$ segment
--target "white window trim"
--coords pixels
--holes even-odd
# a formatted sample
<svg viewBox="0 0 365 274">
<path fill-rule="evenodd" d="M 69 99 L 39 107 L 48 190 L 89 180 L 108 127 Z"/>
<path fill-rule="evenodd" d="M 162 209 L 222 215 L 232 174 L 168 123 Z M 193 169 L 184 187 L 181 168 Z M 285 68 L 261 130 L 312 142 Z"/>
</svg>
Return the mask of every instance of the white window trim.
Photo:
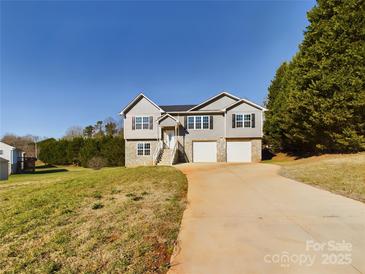
<svg viewBox="0 0 365 274">
<path fill-rule="evenodd" d="M 209 130 L 210 128 L 210 116 L 208 115 L 193 115 L 195 116 L 189 115 L 191 116 L 187 116 L 187 125 L 186 125 L 188 130 Z M 196 117 L 201 117 L 201 128 L 196 128 Z M 207 128 L 203 128 L 203 119 L 204 121 L 203 117 L 208 117 L 208 126 Z M 189 117 L 193 117 L 194 118 L 194 122 L 193 123 L 194 127 L 193 128 L 189 128 Z"/>
<path fill-rule="evenodd" d="M 139 156 L 149 156 L 151 155 L 151 143 L 149 142 L 138 142 L 136 145 L 136 154 L 137 158 Z M 141 155 L 138 154 L 138 145 L 140 144 L 144 145 L 143 146 L 142 150 L 143 154 Z M 145 147 L 146 144 L 149 144 L 150 146 L 150 153 L 147 155 L 145 153 L 146 150 Z"/>
<path fill-rule="evenodd" d="M 149 130 L 150 128 L 150 116 L 135 116 L 134 125 L 135 130 Z M 147 118 L 148 120 L 148 128 L 146 129 L 143 128 L 143 118 Z M 137 128 L 137 118 L 141 118 L 141 128 Z"/>
<path fill-rule="evenodd" d="M 235 128 L 247 128 L 252 128 L 252 113 L 236 113 L 235 116 Z M 250 125 L 249 127 L 245 127 L 245 115 L 249 115 L 250 117 Z M 242 115 L 242 127 L 241 126 L 239 127 L 237 125 L 237 115 Z"/>
</svg>

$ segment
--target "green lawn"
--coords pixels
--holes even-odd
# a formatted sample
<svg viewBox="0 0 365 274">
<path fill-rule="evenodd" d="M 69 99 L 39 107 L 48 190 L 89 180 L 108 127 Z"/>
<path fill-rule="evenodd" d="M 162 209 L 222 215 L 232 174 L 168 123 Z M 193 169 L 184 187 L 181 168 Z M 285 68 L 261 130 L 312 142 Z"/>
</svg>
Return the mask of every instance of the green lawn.
<svg viewBox="0 0 365 274">
<path fill-rule="evenodd" d="M 0 183 L 0 272 L 22 273 L 101 273 L 161 273 L 168 269 L 170 256 L 175 242 L 186 201 L 187 181 L 185 176 L 179 171 L 171 167 L 105 168 L 99 171 L 81 168 L 60 167 L 37 169 L 36 174 L 12 175 L 8 181 Z"/>
<path fill-rule="evenodd" d="M 288 157 L 280 157 L 266 162 L 282 165 L 280 172 L 281 175 L 325 189 L 360 201 L 365 202 L 365 153 L 359 153 L 357 154 L 331 155 L 326 155 L 296 160 Z"/>
</svg>

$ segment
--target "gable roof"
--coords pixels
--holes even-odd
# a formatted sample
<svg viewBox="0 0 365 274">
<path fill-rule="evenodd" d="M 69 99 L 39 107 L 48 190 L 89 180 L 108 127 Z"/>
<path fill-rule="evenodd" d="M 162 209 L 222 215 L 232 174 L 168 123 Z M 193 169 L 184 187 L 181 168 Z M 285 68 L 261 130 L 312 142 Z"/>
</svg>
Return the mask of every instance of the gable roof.
<svg viewBox="0 0 365 274">
<path fill-rule="evenodd" d="M 135 97 L 120 113 L 120 115 L 124 115 L 138 102 L 141 98 L 145 98 L 147 100 L 158 109 L 162 112 L 164 112 L 161 108 L 150 99 L 142 93 L 141 93 Z"/>
<path fill-rule="evenodd" d="M 158 123 L 159 122 L 167 118 L 169 118 L 173 119 L 176 123 L 180 123 L 176 118 L 171 115 L 167 113 L 157 119 Z"/>
<path fill-rule="evenodd" d="M 263 111 L 266 111 L 267 109 L 250 101 L 246 99 L 240 99 L 239 101 L 235 102 L 234 103 L 230 105 L 225 108 L 226 111 L 240 104 L 245 103 L 249 105 L 251 105 L 251 106 Z"/>
<path fill-rule="evenodd" d="M 267 109 L 246 99 L 242 99 L 229 93 L 225 91 L 216 95 L 197 105 L 163 105 L 159 106 L 150 99 L 145 95 L 141 93 L 134 98 L 120 113 L 120 115 L 125 115 L 141 98 L 145 98 L 148 101 L 154 106 L 162 113 L 169 112 L 180 113 L 184 113 L 189 112 L 187 113 L 208 112 L 222 112 L 226 111 L 231 108 L 244 102 L 258 109 L 263 111 L 267 111 Z M 226 96 L 237 101 L 223 109 L 215 110 L 195 110 L 201 107 L 207 105 L 211 102 L 222 96 Z M 161 118 L 165 117 L 164 114 Z"/>
<path fill-rule="evenodd" d="M 231 94 L 227 92 L 224 91 L 208 99 L 200 104 L 197 105 L 193 107 L 186 111 L 190 112 L 200 107 L 208 104 L 213 101 L 222 96 L 226 96 L 231 98 L 237 101 L 241 99 L 240 98 Z"/>
<path fill-rule="evenodd" d="M 197 105 L 165 105 L 161 106 L 158 106 L 162 109 L 167 112 L 173 112 L 186 111 L 196 106 Z"/>
<path fill-rule="evenodd" d="M 0 140 L 0 145 L 4 147 L 7 147 L 12 150 L 18 149 L 16 147 L 9 145 L 1 141 Z"/>
</svg>

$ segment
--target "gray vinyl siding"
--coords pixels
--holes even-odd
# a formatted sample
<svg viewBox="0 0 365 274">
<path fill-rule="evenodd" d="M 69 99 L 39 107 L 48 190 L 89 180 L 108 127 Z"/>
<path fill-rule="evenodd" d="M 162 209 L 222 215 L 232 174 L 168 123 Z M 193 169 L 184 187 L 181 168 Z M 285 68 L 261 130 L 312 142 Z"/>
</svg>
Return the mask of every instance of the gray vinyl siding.
<svg viewBox="0 0 365 274">
<path fill-rule="evenodd" d="M 223 114 L 206 114 L 213 117 L 213 129 L 200 129 L 196 130 L 192 129 L 184 129 L 183 127 L 179 127 L 179 130 L 177 139 L 183 147 L 183 152 L 187 158 L 190 163 L 193 159 L 193 152 L 192 154 L 193 146 L 193 141 L 212 141 L 217 142 L 224 139 L 224 134 L 225 124 L 224 126 L 225 119 Z M 185 121 L 184 116 L 175 116 L 176 120 L 177 118 L 183 126 Z M 186 115 L 186 117 L 191 116 L 198 116 L 198 114 L 194 115 Z"/>
<path fill-rule="evenodd" d="M 206 114 L 206 116 L 212 116 L 213 118 L 213 129 L 187 129 L 187 128 L 183 131 L 185 131 L 184 135 L 186 140 L 216 140 L 220 137 L 224 137 L 224 118 L 223 114 L 216 114 L 212 115 L 210 114 Z M 184 116 L 175 116 L 180 122 L 183 126 L 185 121 Z M 199 114 L 195 114 L 197 115 L 186 115 L 186 117 L 191 116 L 202 116 Z"/>
<path fill-rule="evenodd" d="M 205 141 L 216 142 L 217 146 L 217 160 L 221 162 L 226 161 L 226 140 L 242 139 L 251 140 L 255 146 L 253 160 L 260 159 L 262 131 L 263 111 L 243 102 L 223 113 L 212 112 L 215 110 L 221 110 L 237 101 L 227 96 L 222 96 L 199 109 L 205 112 L 201 114 L 189 113 L 190 112 L 178 114 L 169 113 L 180 122 L 177 132 L 176 140 L 179 140 L 179 150 L 189 162 L 193 161 L 193 143 L 197 141 Z M 157 121 L 164 113 L 147 99 L 143 97 L 135 103 L 125 115 L 124 122 L 124 131 L 126 142 L 125 154 L 126 166 L 143 165 L 149 165 L 153 164 L 153 155 L 158 144 L 157 140 L 161 138 L 161 132 L 164 127 L 174 127 L 177 122 L 169 117 L 159 121 Z M 185 117 L 192 116 L 205 116 L 213 117 L 213 128 L 205 129 L 189 129 L 185 128 Z M 240 113 L 244 114 L 246 113 L 255 114 L 255 128 L 232 128 L 232 114 L 238 114 Z M 143 116 L 153 117 L 153 129 L 132 129 L 132 117 Z M 136 154 L 136 147 L 139 142 L 149 142 L 151 145 L 151 155 L 141 156 Z"/>
<path fill-rule="evenodd" d="M 175 127 L 176 123 L 177 122 L 170 117 L 167 117 L 161 121 L 160 120 L 160 124 L 159 122 L 160 126 L 165 127 Z"/>
<path fill-rule="evenodd" d="M 221 110 L 232 104 L 237 101 L 227 96 L 223 96 L 219 98 L 205 106 L 201 108 L 198 109 L 200 110 Z"/>
<path fill-rule="evenodd" d="M 142 99 L 135 104 L 126 115 L 124 122 L 124 133 L 125 139 L 158 139 L 158 127 L 157 120 L 161 115 L 160 110 L 143 97 Z M 138 129 L 132 130 L 132 116 L 153 116 L 153 129 Z"/>
<path fill-rule="evenodd" d="M 252 106 L 245 103 L 243 103 L 227 111 L 226 118 L 226 138 L 261 138 L 262 136 L 262 111 Z M 233 128 L 232 125 L 232 114 L 239 114 L 241 113 L 246 114 L 254 113 L 255 115 L 255 128 Z"/>
</svg>

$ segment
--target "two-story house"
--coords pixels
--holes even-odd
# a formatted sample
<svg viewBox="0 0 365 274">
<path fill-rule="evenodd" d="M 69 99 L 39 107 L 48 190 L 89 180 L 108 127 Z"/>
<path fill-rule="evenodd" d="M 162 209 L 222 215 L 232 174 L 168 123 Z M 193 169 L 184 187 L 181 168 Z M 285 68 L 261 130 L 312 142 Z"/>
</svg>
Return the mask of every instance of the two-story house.
<svg viewBox="0 0 365 274">
<path fill-rule="evenodd" d="M 158 164 L 169 165 L 182 161 L 187 162 L 257 162 L 261 160 L 261 155 L 263 130 L 262 130 L 265 108 L 245 99 L 239 98 L 227 92 L 223 92 L 197 105 L 158 105 L 141 93 L 124 108 L 121 113 L 124 119 L 125 157 L 126 166 L 147 165 L 154 165 Z"/>
<path fill-rule="evenodd" d="M 25 155 L 25 152 L 15 147 L 9 145 L 3 142 L 0 142 L 0 157 L 3 158 L 8 161 L 8 174 L 14 174 L 20 171 L 21 167 L 21 162 Z"/>
</svg>

